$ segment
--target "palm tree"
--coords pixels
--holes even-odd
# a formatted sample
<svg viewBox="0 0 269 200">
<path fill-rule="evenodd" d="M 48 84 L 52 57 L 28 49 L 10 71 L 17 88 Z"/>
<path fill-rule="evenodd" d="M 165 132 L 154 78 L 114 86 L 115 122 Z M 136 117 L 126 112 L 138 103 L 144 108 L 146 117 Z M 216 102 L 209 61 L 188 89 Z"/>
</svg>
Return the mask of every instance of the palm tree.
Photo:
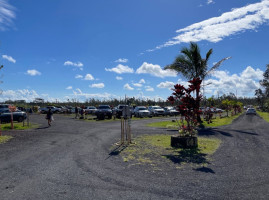
<svg viewBox="0 0 269 200">
<path fill-rule="evenodd" d="M 200 49 L 197 43 L 191 42 L 189 48 L 185 47 L 182 48 L 181 53 L 180 55 L 176 57 L 175 61 L 171 64 L 166 66 L 164 69 L 168 69 L 176 71 L 178 74 L 182 74 L 186 79 L 190 80 L 196 78 L 200 78 L 204 83 L 204 79 L 207 77 L 215 70 L 226 60 L 230 59 L 232 57 L 228 57 L 224 58 L 215 64 L 209 70 L 208 67 L 208 63 L 209 59 L 213 52 L 213 49 L 211 49 L 206 53 L 206 57 L 204 59 L 202 58 L 200 53 Z M 196 95 L 197 101 L 200 94 L 199 95 L 199 90 L 196 90 Z M 199 104 L 200 106 L 200 102 L 196 102 Z M 199 120 L 200 122 L 200 118 L 199 116 Z"/>
<path fill-rule="evenodd" d="M 171 64 L 166 66 L 164 69 L 169 69 L 174 70 L 178 73 L 182 74 L 183 76 L 189 80 L 195 78 L 199 78 L 203 80 L 207 77 L 222 64 L 222 62 L 231 58 L 232 57 L 228 57 L 224 58 L 215 64 L 208 71 L 208 63 L 209 59 L 213 52 L 213 49 L 210 49 L 206 54 L 206 58 L 204 59 L 201 57 L 200 50 L 199 46 L 195 43 L 191 42 L 189 48 L 186 47 L 182 48 L 181 52 L 182 54 L 176 57 L 175 61 Z"/>
</svg>

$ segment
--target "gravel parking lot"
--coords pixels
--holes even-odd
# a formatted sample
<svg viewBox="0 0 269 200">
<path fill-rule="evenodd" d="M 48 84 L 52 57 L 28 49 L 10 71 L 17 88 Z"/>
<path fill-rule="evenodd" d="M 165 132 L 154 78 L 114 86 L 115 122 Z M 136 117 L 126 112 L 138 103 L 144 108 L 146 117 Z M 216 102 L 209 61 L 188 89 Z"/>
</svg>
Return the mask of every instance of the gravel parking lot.
<svg viewBox="0 0 269 200">
<path fill-rule="evenodd" d="M 269 199 L 269 124 L 258 116 L 242 115 L 230 125 L 211 129 L 206 129 L 199 131 L 199 135 L 207 137 L 216 137 L 222 140 L 221 146 L 211 158 L 209 164 L 205 166 L 183 165 L 173 163 L 168 167 L 159 166 L 160 170 L 154 170 L 148 165 L 134 165 L 128 162 L 123 162 L 120 155 L 111 155 L 111 146 L 120 140 L 120 121 L 85 121 L 59 115 L 54 116 L 55 122 L 48 128 L 44 115 L 31 115 L 31 121 L 41 124 L 39 128 L 34 130 L 4 132 L 4 134 L 13 135 L 14 139 L 7 143 L 0 145 L 0 196 L 2 200 L 11 199 L 73 199 L 186 199 Z M 153 118 L 132 121 L 132 131 L 135 136 L 142 134 L 172 134 L 174 133 L 162 128 L 146 127 L 147 123 L 164 120 L 160 118 Z"/>
</svg>

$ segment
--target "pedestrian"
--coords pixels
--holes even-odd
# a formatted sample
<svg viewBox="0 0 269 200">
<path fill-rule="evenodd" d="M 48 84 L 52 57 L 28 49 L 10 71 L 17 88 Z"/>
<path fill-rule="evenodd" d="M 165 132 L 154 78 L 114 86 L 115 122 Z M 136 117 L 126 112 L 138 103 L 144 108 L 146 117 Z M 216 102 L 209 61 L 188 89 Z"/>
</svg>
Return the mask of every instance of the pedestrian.
<svg viewBox="0 0 269 200">
<path fill-rule="evenodd" d="M 84 119 L 84 111 L 83 107 L 81 107 L 80 114 L 81 114 L 81 118 L 79 119 Z"/>
<path fill-rule="evenodd" d="M 53 113 L 50 108 L 47 113 L 46 118 L 48 121 L 48 125 L 51 126 L 51 123 L 53 119 Z"/>
<path fill-rule="evenodd" d="M 75 110 L 75 114 L 76 114 L 75 118 L 76 120 L 79 116 L 78 112 L 79 114 L 78 109 L 78 107 L 76 105 Z"/>
</svg>

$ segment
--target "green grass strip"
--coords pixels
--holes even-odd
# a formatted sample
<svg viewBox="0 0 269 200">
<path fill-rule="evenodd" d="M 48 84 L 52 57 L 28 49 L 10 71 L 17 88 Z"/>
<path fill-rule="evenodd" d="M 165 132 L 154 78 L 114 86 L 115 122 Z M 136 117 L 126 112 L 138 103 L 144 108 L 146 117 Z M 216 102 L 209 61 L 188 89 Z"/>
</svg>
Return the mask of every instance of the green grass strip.
<svg viewBox="0 0 269 200">
<path fill-rule="evenodd" d="M 212 120 L 212 123 L 208 124 L 205 120 L 202 124 L 203 125 L 206 127 L 215 127 L 227 125 L 231 124 L 233 120 L 239 117 L 242 113 L 239 113 L 239 114 L 232 116 L 225 117 L 221 118 L 217 117 L 217 118 Z"/>
<path fill-rule="evenodd" d="M 0 144 L 6 143 L 7 142 L 14 137 L 10 136 L 0 136 Z"/>
<path fill-rule="evenodd" d="M 260 116 L 266 121 L 269 122 L 269 113 L 268 112 L 264 112 L 258 111 L 257 112 L 259 115 Z"/>
<path fill-rule="evenodd" d="M 166 164 L 172 163 L 183 164 L 189 163 L 194 164 L 205 164 L 209 163 L 209 156 L 213 154 L 220 147 L 221 141 L 216 138 L 198 137 L 198 149 L 188 149 L 172 148 L 170 144 L 171 142 L 171 135 L 163 135 L 157 134 L 155 135 L 146 135 L 140 136 L 134 139 L 134 143 L 128 146 L 120 151 L 120 155 L 122 156 L 124 162 L 131 162 L 134 164 L 149 164 L 153 166 L 157 166 L 165 163 Z"/>
<path fill-rule="evenodd" d="M 239 114 L 233 116 L 225 117 L 219 118 L 221 117 L 217 117 L 213 119 L 212 118 L 212 123 L 208 124 L 205 120 L 201 125 L 203 127 L 215 127 L 220 126 L 227 125 L 231 124 L 233 120 L 240 116 L 243 113 L 239 113 Z M 152 127 L 158 127 L 165 128 L 178 129 L 181 124 L 181 122 L 179 121 L 171 122 L 173 121 L 162 121 L 160 122 L 156 122 L 147 124 L 147 126 Z"/>
<path fill-rule="evenodd" d="M 23 123 L 22 122 L 18 123 L 14 122 L 13 125 L 14 129 L 13 130 L 23 130 L 37 128 L 39 127 L 39 125 L 34 123 L 29 123 L 29 125 L 28 127 L 26 122 L 23 127 Z M 4 130 L 12 130 L 11 128 L 11 123 L 7 123 L 5 124 L 1 124 L 1 129 Z"/>
</svg>

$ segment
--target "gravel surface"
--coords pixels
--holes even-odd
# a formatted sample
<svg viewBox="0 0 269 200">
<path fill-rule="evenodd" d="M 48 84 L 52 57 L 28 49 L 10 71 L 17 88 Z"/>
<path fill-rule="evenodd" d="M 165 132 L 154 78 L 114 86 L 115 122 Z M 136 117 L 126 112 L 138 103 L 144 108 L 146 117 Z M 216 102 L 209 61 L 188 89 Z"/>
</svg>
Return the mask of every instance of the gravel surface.
<svg viewBox="0 0 269 200">
<path fill-rule="evenodd" d="M 51 200 L 56 199 L 141 199 L 251 199 L 269 199 L 269 124 L 258 116 L 247 116 L 243 114 L 230 125 L 217 128 L 200 130 L 198 134 L 207 137 L 216 137 L 222 140 L 222 144 L 215 154 L 210 157 L 209 164 L 205 166 L 200 166 L 193 164 L 185 164 L 171 161 L 169 165 L 161 162 L 157 170 L 148 164 L 135 165 L 131 162 L 123 162 L 121 156 L 112 154 L 112 145 L 120 140 L 120 121 L 109 122 L 95 121 L 85 121 L 59 115 L 54 115 L 55 121 L 50 128 L 48 127 L 43 115 L 31 115 L 31 121 L 41 124 L 38 129 L 19 131 L 5 131 L 4 135 L 13 135 L 14 139 L 7 143 L 0 145 L 0 200 L 10 199 L 14 200 L 25 199 L 47 199 Z M 173 134 L 173 132 L 162 128 L 145 127 L 147 123 L 164 120 L 159 118 L 132 120 L 132 130 L 135 136 L 143 134 Z"/>
</svg>

